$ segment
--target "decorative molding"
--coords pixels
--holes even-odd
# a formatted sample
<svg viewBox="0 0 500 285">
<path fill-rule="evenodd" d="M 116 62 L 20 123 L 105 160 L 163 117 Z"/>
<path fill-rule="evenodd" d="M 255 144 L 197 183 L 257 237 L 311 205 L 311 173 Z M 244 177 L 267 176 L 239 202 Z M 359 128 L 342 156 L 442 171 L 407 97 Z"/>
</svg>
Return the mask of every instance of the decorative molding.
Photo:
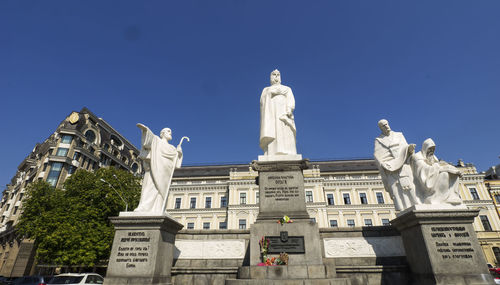
<svg viewBox="0 0 500 285">
<path fill-rule="evenodd" d="M 231 240 L 178 240 L 175 241 L 175 247 L 174 258 L 179 259 L 240 259 L 244 258 L 245 252 L 245 239 Z"/>
<path fill-rule="evenodd" d="M 368 257 L 378 257 L 401 256 L 406 256 L 402 240 L 400 236 L 392 236 L 388 237 L 361 237 L 339 238 L 325 238 L 324 242 L 325 258 L 339 258 Z"/>
</svg>

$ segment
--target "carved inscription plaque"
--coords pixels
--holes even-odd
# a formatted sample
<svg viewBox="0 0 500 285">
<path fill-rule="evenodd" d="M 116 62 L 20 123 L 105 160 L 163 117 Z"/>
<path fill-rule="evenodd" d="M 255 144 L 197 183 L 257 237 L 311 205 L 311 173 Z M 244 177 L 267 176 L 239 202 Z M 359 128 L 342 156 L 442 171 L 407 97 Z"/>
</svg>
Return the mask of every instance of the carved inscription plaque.
<svg viewBox="0 0 500 285">
<path fill-rule="evenodd" d="M 120 244 L 115 256 L 110 257 L 114 258 L 117 265 L 121 264 L 127 268 L 134 268 L 139 267 L 148 266 L 150 262 L 151 248 L 150 244 L 151 238 L 147 232 L 141 231 L 125 231 L 120 238 Z"/>
<path fill-rule="evenodd" d="M 291 254 L 301 254 L 305 253 L 304 236 L 290 236 L 285 240 L 279 236 L 266 236 L 266 239 L 269 239 L 270 242 L 268 250 L 268 253 L 274 254 L 278 254 L 284 252 Z"/>
<path fill-rule="evenodd" d="M 273 211 L 282 211 L 285 213 L 289 213 L 299 211 L 305 211 L 305 198 L 303 180 L 303 174 L 299 171 L 285 171 L 281 172 L 263 172 L 259 173 L 260 201 L 260 212 Z"/>
<path fill-rule="evenodd" d="M 476 254 L 471 242 L 468 230 L 463 226 L 432 226 L 430 229 L 430 235 L 432 243 L 440 259 L 455 262 L 463 260 L 466 261 L 471 261 Z"/>
</svg>

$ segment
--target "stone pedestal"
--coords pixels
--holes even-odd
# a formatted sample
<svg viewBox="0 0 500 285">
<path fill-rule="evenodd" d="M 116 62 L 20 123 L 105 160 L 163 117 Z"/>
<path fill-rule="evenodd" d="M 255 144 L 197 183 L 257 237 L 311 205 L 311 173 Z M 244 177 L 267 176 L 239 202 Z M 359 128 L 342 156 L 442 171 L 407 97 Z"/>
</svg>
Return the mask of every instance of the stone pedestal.
<svg viewBox="0 0 500 285">
<path fill-rule="evenodd" d="M 321 241 L 317 224 L 311 221 L 306 209 L 305 198 L 303 170 L 308 168 L 308 160 L 274 161 L 263 161 L 252 162 L 252 168 L 259 172 L 258 184 L 260 193 L 259 206 L 259 214 L 256 221 L 250 228 L 250 266 L 244 266 L 239 269 L 238 279 L 227 279 L 225 284 L 351 284 L 348 278 L 335 278 L 336 273 L 334 264 L 326 266 L 323 263 Z M 258 241 L 263 237 L 269 238 L 271 242 L 267 257 L 279 257 L 280 252 L 286 252 L 289 256 L 288 265 L 270 266 L 257 266 L 261 261 L 261 249 Z M 282 225 L 277 221 L 285 215 L 289 216 L 294 223 L 286 223 Z"/>
<path fill-rule="evenodd" d="M 433 209 L 419 210 L 413 207 L 402 212 L 391 223 L 400 231 L 413 278 L 413 284 L 494 284 L 487 267 L 485 259 L 472 224 L 479 210 L 460 209 Z"/>
<path fill-rule="evenodd" d="M 107 276 L 103 284 L 110 285 L 141 284 L 153 284 L 157 285 L 170 284 L 171 278 L 171 270 L 173 261 L 175 242 L 175 235 L 184 226 L 167 216 L 128 216 L 112 217 L 111 221 L 114 225 L 116 230 L 108 266 Z"/>
</svg>

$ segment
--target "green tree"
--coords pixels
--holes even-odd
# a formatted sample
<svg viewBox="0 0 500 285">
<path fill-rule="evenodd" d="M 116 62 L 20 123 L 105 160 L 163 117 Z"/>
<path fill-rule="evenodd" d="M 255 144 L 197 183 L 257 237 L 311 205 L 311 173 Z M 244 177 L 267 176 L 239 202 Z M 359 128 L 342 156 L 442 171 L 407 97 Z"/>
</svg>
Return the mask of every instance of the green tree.
<svg viewBox="0 0 500 285">
<path fill-rule="evenodd" d="M 103 262 L 109 257 L 114 233 L 113 227 L 108 218 L 112 216 L 116 216 L 125 209 L 125 202 L 131 210 L 137 206 L 141 188 L 139 178 L 125 171 L 112 168 L 102 168 L 94 172 L 78 170 L 64 182 L 64 190 L 53 188 L 45 182 L 36 182 L 29 186 L 26 199 L 23 204 L 23 213 L 16 227 L 21 234 L 35 240 L 37 248 L 37 258 L 41 263 L 59 265 L 81 266 L 90 267 Z"/>
</svg>

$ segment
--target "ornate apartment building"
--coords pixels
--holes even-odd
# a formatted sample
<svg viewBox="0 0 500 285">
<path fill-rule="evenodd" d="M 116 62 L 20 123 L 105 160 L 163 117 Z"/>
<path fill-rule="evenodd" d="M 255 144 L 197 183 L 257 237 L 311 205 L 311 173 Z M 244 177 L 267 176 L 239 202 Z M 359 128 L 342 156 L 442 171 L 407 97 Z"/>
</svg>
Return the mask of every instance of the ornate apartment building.
<svg viewBox="0 0 500 285">
<path fill-rule="evenodd" d="M 233 165 L 189 166 L 176 170 L 167 203 L 167 211 L 187 229 L 200 230 L 223 229 L 245 229 L 251 227 L 258 215 L 259 189 L 256 180 L 258 173 L 252 170 L 249 165 Z M 395 218 L 397 214 L 390 196 L 385 190 L 374 160 L 321 161 L 311 162 L 311 168 L 304 171 L 305 185 L 305 200 L 310 217 L 322 228 L 363 227 L 389 225 L 391 220 Z M 473 165 L 461 162 L 457 165 L 464 175 L 460 182 L 460 196 L 469 208 L 479 209 L 480 213 L 473 224 L 488 262 L 494 265 L 500 263 L 498 253 L 500 246 L 500 222 L 495 205 L 484 182 L 484 174 L 478 173 Z"/>
<path fill-rule="evenodd" d="M 36 144 L 32 152 L 21 162 L 15 175 L 4 191 L 0 206 L 0 275 L 7 276 L 18 276 L 29 275 L 33 269 L 33 260 L 34 256 L 33 241 L 19 237 L 13 227 L 17 222 L 22 212 L 22 205 L 25 194 L 26 188 L 30 183 L 39 180 L 45 180 L 53 186 L 62 188 L 65 180 L 78 168 L 90 170 L 111 166 L 127 170 L 134 173 L 141 174 L 141 164 L 138 158 L 138 149 L 110 126 L 107 122 L 93 114 L 86 107 L 79 112 L 73 112 L 61 122 L 55 131 L 42 143 Z"/>
</svg>

